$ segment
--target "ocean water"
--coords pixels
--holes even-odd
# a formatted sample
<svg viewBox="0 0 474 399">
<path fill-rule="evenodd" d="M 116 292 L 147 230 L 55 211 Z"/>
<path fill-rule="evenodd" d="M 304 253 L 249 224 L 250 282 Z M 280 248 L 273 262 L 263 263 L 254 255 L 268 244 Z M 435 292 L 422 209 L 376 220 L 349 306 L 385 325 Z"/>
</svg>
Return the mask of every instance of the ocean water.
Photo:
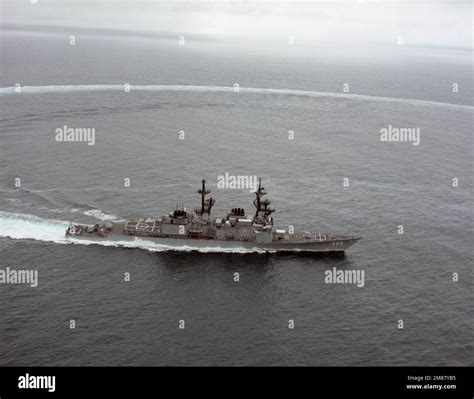
<svg viewBox="0 0 474 399">
<path fill-rule="evenodd" d="M 39 286 L 0 284 L 0 365 L 286 365 L 355 366 L 380 365 L 458 366 L 473 364 L 472 263 L 472 122 L 474 107 L 472 93 L 472 52 L 450 50 L 375 46 L 350 52 L 307 44 L 290 48 L 277 43 L 237 42 L 196 37 L 179 46 L 175 38 L 119 36 L 85 32 L 75 46 L 70 46 L 65 32 L 3 30 L 1 36 L 0 125 L 0 269 L 38 269 Z M 191 209 L 200 202 L 196 191 L 202 178 L 206 178 L 216 200 L 215 215 L 237 206 L 252 212 L 253 194 L 248 190 L 218 190 L 216 177 L 226 174 L 261 176 L 275 208 L 275 222 L 277 226 L 363 236 L 344 256 L 325 256 L 297 253 L 282 254 L 172 251 L 138 241 L 130 247 L 78 244 L 63 238 L 68 221 L 88 223 L 139 216 L 157 216 L 182 204 Z M 55 129 L 63 126 L 96 128 L 96 144 L 55 142 Z M 420 128 L 420 144 L 380 142 L 380 130 L 389 126 Z M 365 285 L 324 283 L 326 270 L 365 270 Z M 132 86 L 129 94 L 121 88 L 126 82 Z M 23 87 L 19 94 L 12 89 L 17 83 Z M 178 140 L 178 132 L 185 131 L 185 140 Z M 185 329 L 178 329 L 179 320 L 185 320 Z M 294 140 L 288 140 L 288 130 L 294 131 Z M 125 282 L 123 273 L 130 273 L 131 281 Z M 346 82 L 350 93 L 341 91 Z"/>
</svg>

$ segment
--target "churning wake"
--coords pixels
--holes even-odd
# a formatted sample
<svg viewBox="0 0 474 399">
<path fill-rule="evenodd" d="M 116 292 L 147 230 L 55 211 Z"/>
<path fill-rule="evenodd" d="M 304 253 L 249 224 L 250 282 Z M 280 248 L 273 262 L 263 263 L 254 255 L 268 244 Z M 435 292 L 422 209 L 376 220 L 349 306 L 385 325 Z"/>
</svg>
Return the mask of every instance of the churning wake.
<svg viewBox="0 0 474 399">
<path fill-rule="evenodd" d="M 52 219 L 44 219 L 37 216 L 27 214 L 6 212 L 0 211 L 0 238 L 22 239 L 26 239 L 63 244 L 97 245 L 113 247 L 134 248 L 143 249 L 152 252 L 159 252 L 174 251 L 187 252 L 196 251 L 206 253 L 210 253 L 214 252 L 219 253 L 261 253 L 268 252 L 258 248 L 249 249 L 245 248 L 198 247 L 186 246 L 175 247 L 151 242 L 144 239 L 137 238 L 133 241 L 84 241 L 64 236 L 70 222 Z"/>
<path fill-rule="evenodd" d="M 473 106 L 423 100 L 365 95 L 357 94 L 325 92 L 287 89 L 239 87 L 238 92 L 244 94 L 272 94 L 303 97 L 320 98 L 328 97 L 364 101 L 395 103 L 416 106 L 439 107 L 449 107 L 468 110 L 474 110 Z M 0 96 L 19 94 L 67 93 L 114 91 L 124 91 L 125 85 L 48 85 L 46 86 L 22 86 L 21 88 L 9 87 L 0 88 Z M 130 91 L 177 92 L 220 93 L 232 93 L 236 95 L 234 87 L 224 86 L 171 85 L 130 85 Z"/>
</svg>

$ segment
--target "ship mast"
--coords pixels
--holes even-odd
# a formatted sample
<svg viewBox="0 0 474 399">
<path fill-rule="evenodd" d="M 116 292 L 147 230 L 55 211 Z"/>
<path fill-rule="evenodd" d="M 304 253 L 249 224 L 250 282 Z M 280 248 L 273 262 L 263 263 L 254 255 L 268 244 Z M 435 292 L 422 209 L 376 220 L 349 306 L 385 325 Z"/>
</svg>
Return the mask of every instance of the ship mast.
<svg viewBox="0 0 474 399">
<path fill-rule="evenodd" d="M 202 181 L 202 188 L 198 190 L 198 193 L 201 194 L 201 214 L 204 214 L 205 196 L 210 193 L 210 190 L 207 190 L 205 184 L 206 184 L 206 180 L 204 178 Z"/>
<path fill-rule="evenodd" d="M 208 200 L 204 197 L 211 192 L 210 190 L 206 189 L 206 181 L 204 178 L 201 183 L 202 183 L 202 187 L 198 191 L 199 194 L 201 194 L 201 209 L 197 208 L 196 207 L 195 212 L 202 216 L 207 213 L 210 217 L 211 209 L 215 203 L 215 201 L 211 196 Z"/>
<path fill-rule="evenodd" d="M 256 209 L 254 220 L 259 219 L 261 216 L 264 222 L 270 214 L 274 212 L 274 208 L 271 205 L 271 200 L 267 199 L 262 200 L 262 197 L 267 194 L 264 188 L 261 184 L 261 178 L 259 178 L 259 184 L 257 189 L 255 193 L 256 197 L 254 201 L 254 205 Z M 261 212 L 264 215 L 260 215 Z"/>
</svg>

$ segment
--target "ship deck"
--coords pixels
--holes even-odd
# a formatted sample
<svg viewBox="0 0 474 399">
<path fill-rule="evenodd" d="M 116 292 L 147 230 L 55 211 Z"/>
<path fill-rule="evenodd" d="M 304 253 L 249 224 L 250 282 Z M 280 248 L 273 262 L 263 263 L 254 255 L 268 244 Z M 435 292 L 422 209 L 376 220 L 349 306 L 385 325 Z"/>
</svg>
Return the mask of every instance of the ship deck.
<svg viewBox="0 0 474 399">
<path fill-rule="evenodd" d="M 132 219 L 125 222 L 113 223 L 110 229 L 107 229 L 105 224 L 99 225 L 96 231 L 88 232 L 89 225 L 73 225 L 72 230 L 68 230 L 68 235 L 74 236 L 95 237 L 106 238 L 110 236 L 119 236 L 123 235 L 143 237 L 153 237 L 157 238 L 166 236 L 161 236 L 161 229 L 158 220 L 149 218 L 147 219 Z M 271 243 L 283 245 L 288 244 L 328 243 L 336 243 L 333 245 L 342 245 L 347 241 L 356 241 L 360 238 L 352 236 L 346 236 L 324 233 L 309 234 L 307 233 L 296 233 L 294 234 L 288 234 L 283 237 L 274 234 Z M 213 238 L 205 237 L 176 237 L 192 240 L 213 240 Z M 237 242 L 240 240 L 234 240 Z"/>
</svg>

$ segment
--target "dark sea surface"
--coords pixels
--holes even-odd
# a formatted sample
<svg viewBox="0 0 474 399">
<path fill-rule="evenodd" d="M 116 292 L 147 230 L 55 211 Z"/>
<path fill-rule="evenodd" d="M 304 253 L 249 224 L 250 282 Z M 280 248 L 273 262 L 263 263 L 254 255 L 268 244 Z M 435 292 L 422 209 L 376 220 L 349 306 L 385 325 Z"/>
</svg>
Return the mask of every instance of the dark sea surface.
<svg viewBox="0 0 474 399">
<path fill-rule="evenodd" d="M 323 47 L 269 43 L 260 44 L 190 37 L 183 48 L 175 38 L 118 36 L 88 33 L 78 36 L 76 46 L 69 46 L 69 32 L 1 31 L 0 124 L 0 269 L 37 269 L 39 286 L 0 284 L 0 366 L 113 365 L 388 365 L 449 366 L 473 365 L 472 264 L 473 228 L 473 103 L 472 52 L 450 50 L 376 46 L 349 52 Z M 253 194 L 248 190 L 217 190 L 217 176 L 226 174 L 261 176 L 275 208 L 275 225 L 305 230 L 359 235 L 364 238 L 340 257 L 294 253 L 280 254 L 167 251 L 159 246 L 135 248 L 68 244 L 63 235 L 69 221 L 88 223 L 139 216 L 157 217 L 182 203 L 190 210 L 200 202 L 196 191 L 202 178 L 206 178 L 217 201 L 214 214 L 223 214 L 236 205 L 252 211 Z M 63 126 L 96 128 L 96 144 L 55 142 L 55 129 Z M 388 126 L 421 128 L 421 144 L 380 142 L 380 129 Z M 325 283 L 325 271 L 333 268 L 365 270 L 365 286 Z M 15 93 L 9 88 L 18 83 L 22 86 L 42 86 Z M 129 94 L 115 87 L 127 83 L 133 85 Z M 350 92 L 341 98 L 343 83 L 349 83 Z M 243 89 L 237 94 L 231 90 L 235 82 Z M 131 282 L 124 282 L 124 273 L 131 273 Z M 179 320 L 185 320 L 185 330 L 178 329 Z M 288 140 L 288 130 L 294 131 L 295 140 Z M 131 180 L 130 188 L 123 187 L 125 177 Z M 76 320 L 76 329 L 69 329 L 70 320 Z M 452 92 L 453 83 L 460 85 L 457 94 Z M 21 187 L 15 188 L 15 178 L 21 178 Z M 240 282 L 234 282 L 234 272 L 240 273 Z M 182 129 L 186 140 L 177 140 Z"/>
</svg>

